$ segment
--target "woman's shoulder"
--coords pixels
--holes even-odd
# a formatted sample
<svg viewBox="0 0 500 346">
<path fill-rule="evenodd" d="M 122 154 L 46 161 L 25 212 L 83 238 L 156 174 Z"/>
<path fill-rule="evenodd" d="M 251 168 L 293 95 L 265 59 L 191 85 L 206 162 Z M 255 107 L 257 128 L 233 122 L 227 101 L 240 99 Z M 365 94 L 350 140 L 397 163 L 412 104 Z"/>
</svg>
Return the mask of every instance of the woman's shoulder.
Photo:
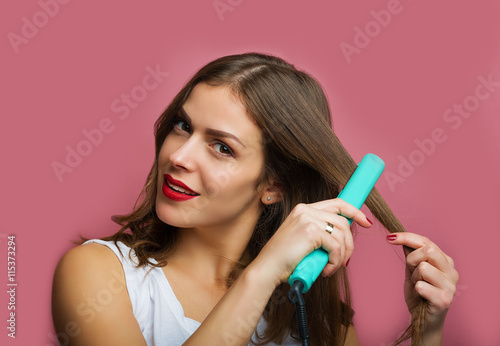
<svg viewBox="0 0 500 346">
<path fill-rule="evenodd" d="M 86 283 L 99 285 L 99 280 L 106 281 L 113 278 L 121 283 L 125 283 L 127 276 L 132 277 L 140 274 L 145 268 L 136 268 L 136 257 L 134 251 L 128 246 L 121 242 L 107 241 L 99 239 L 91 239 L 69 250 L 61 257 L 55 271 L 54 282 L 58 280 L 66 280 L 70 277 L 75 280 Z"/>
<path fill-rule="evenodd" d="M 100 281 L 106 281 L 111 274 L 120 281 L 125 282 L 125 276 L 119 259 L 115 253 L 109 247 L 97 242 L 91 242 L 84 245 L 77 246 L 67 251 L 60 259 L 56 267 L 54 278 L 54 285 L 60 284 L 64 285 L 66 281 L 71 280 L 80 284 L 91 286 L 101 286 Z"/>
<path fill-rule="evenodd" d="M 130 254 L 135 260 L 135 254 L 133 250 L 127 245 L 120 241 L 115 242 L 111 240 L 93 239 L 89 239 L 76 248 L 87 248 L 87 251 L 79 250 L 82 252 L 86 252 L 90 253 L 95 252 L 107 253 L 109 257 L 109 255 L 113 253 L 117 256 L 121 263 L 124 257 L 130 259 L 129 256 Z"/>
<path fill-rule="evenodd" d="M 123 250 L 122 246 L 116 246 L 111 242 L 102 241 L 98 239 L 92 239 L 67 251 L 61 258 L 58 265 L 78 266 L 79 269 L 97 267 L 93 269 L 108 269 L 114 267 L 121 267 L 120 261 L 116 254 L 119 253 L 119 249 Z"/>
<path fill-rule="evenodd" d="M 89 341 L 92 335 L 102 335 L 104 341 L 109 333 L 110 321 L 120 320 L 129 332 L 125 333 L 139 344 L 144 344 L 141 332 L 132 312 L 132 308 L 125 284 L 125 275 L 119 259 L 108 247 L 98 243 L 90 243 L 72 248 L 63 255 L 56 267 L 54 276 L 52 294 L 52 308 L 54 325 L 57 331 L 65 331 L 70 320 L 80 326 L 85 326 L 87 333 L 80 333 L 74 340 Z M 127 340 L 124 336 L 116 334 L 111 339 L 121 342 Z"/>
</svg>

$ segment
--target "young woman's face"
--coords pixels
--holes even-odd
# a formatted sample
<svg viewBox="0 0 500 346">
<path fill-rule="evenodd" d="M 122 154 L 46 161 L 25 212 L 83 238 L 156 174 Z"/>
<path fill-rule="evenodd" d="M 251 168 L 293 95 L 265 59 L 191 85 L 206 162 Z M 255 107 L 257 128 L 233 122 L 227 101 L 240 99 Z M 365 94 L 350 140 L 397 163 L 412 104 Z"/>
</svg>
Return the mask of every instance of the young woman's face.
<svg viewBox="0 0 500 346">
<path fill-rule="evenodd" d="M 158 160 L 158 185 L 156 207 L 158 217 L 164 222 L 174 226 L 183 228 L 200 227 L 232 227 L 245 224 L 250 225 L 255 223 L 261 211 L 262 187 L 257 187 L 257 182 L 263 169 L 264 158 L 261 131 L 249 118 L 243 105 L 227 88 L 210 86 L 204 83 L 200 83 L 195 86 L 174 123 L 173 128 L 163 143 Z"/>
</svg>

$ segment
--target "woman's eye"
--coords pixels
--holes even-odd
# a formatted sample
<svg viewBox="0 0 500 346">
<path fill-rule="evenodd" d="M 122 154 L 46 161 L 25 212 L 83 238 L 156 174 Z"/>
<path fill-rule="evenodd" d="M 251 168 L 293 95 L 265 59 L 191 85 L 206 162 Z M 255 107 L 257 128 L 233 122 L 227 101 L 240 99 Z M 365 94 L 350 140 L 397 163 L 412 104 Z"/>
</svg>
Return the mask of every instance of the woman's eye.
<svg viewBox="0 0 500 346">
<path fill-rule="evenodd" d="M 175 124 L 179 129 L 186 132 L 190 132 L 191 130 L 190 126 L 184 121 L 180 120 Z"/>
<path fill-rule="evenodd" d="M 214 149 L 220 153 L 223 154 L 227 155 L 231 155 L 233 154 L 230 148 L 227 146 L 221 143 L 218 143 L 214 145 Z"/>
</svg>

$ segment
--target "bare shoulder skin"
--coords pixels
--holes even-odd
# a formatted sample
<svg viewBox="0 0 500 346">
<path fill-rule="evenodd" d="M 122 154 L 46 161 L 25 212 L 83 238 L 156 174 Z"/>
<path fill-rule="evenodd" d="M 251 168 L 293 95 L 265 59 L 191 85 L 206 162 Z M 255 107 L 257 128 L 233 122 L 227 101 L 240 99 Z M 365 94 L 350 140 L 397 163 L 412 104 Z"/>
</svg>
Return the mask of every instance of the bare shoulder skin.
<svg viewBox="0 0 500 346">
<path fill-rule="evenodd" d="M 104 245 L 91 243 L 71 249 L 63 256 L 56 267 L 53 284 L 52 299 L 52 315 L 55 328 L 60 340 L 70 340 L 67 344 L 72 346 L 85 345 L 146 345 L 138 323 L 133 314 L 132 307 L 125 284 L 125 277 L 120 261 L 112 251 Z"/>
</svg>

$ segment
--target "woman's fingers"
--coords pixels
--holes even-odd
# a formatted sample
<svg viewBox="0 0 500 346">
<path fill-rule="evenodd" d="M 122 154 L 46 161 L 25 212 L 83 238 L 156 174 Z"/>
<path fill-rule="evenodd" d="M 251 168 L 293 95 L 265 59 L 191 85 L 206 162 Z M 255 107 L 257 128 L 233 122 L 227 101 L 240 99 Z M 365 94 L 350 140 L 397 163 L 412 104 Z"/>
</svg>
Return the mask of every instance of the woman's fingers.
<svg viewBox="0 0 500 346">
<path fill-rule="evenodd" d="M 436 316 L 441 316 L 449 307 L 455 293 L 459 276 L 454 267 L 454 263 L 451 257 L 447 255 L 435 244 L 427 238 L 413 233 L 394 233 L 387 236 L 387 240 L 394 245 L 403 245 L 415 249 L 406 256 L 406 277 L 409 291 L 404 294 L 409 297 L 411 291 L 428 301 L 432 310 L 432 314 Z"/>
<path fill-rule="evenodd" d="M 444 254 L 449 264 L 454 268 L 454 260 L 449 256 L 445 254 Z"/>
<path fill-rule="evenodd" d="M 392 233 L 387 236 L 387 240 L 394 245 L 404 245 L 409 247 L 413 249 L 417 249 L 422 247 L 431 243 L 429 239 L 423 236 L 414 233 L 406 232 L 399 232 L 397 233 Z"/>
<path fill-rule="evenodd" d="M 337 268 L 344 264 L 345 260 L 346 252 L 346 244 L 347 232 L 350 236 L 350 231 L 347 231 L 336 228 L 335 227 L 331 234 L 328 234 L 333 241 L 334 242 L 330 242 L 331 246 L 329 254 L 329 263 L 333 264 Z"/>
<path fill-rule="evenodd" d="M 451 257 L 447 255 L 435 244 L 426 237 L 416 234 L 408 232 L 402 233 L 393 233 L 388 236 L 388 241 L 394 245 L 405 245 L 416 250 L 408 254 L 406 258 L 406 262 L 412 272 L 421 262 L 427 262 L 449 276 L 454 282 L 458 281 L 458 274 L 454 267 L 454 263 Z M 395 238 L 391 240 L 391 236 Z"/>
<path fill-rule="evenodd" d="M 437 315 L 441 314 L 449 309 L 454 295 L 455 289 L 451 290 L 443 290 L 425 281 L 419 281 L 414 285 L 414 289 L 420 297 L 424 298 L 430 305 Z"/>
<path fill-rule="evenodd" d="M 327 251 L 329 256 L 328 261 L 329 266 L 324 274 L 329 275 L 334 272 L 329 273 L 329 271 L 334 271 L 340 267 L 344 262 L 346 251 L 346 238 L 352 237 L 349 230 L 342 229 L 335 227 L 331 234 L 326 231 L 327 223 L 314 218 L 314 223 L 315 227 L 310 226 L 309 231 L 319 233 L 321 241 L 320 247 Z"/>
<path fill-rule="evenodd" d="M 341 260 L 341 264 L 344 266 L 351 256 L 354 250 L 354 242 L 351 230 L 346 218 L 336 214 L 330 223 L 334 226 L 334 230 L 332 231 L 331 235 L 339 244 L 343 244 L 343 251 Z"/>
<path fill-rule="evenodd" d="M 333 199 L 310 204 L 297 204 L 290 214 L 260 253 L 259 259 L 277 264 L 267 268 L 281 281 L 285 280 L 300 261 L 309 253 L 315 249 L 322 248 L 328 252 L 328 263 L 321 274 L 326 275 L 331 275 L 342 266 L 346 264 L 353 252 L 354 243 L 349 223 L 346 216 L 364 227 L 370 228 L 371 224 L 360 210 L 340 199 Z M 328 222 L 334 226 L 327 228 Z"/>
<path fill-rule="evenodd" d="M 354 242 L 349 224 L 347 218 L 351 219 L 363 227 L 368 228 L 372 226 L 372 222 L 368 220 L 363 212 L 350 204 L 339 198 L 322 201 L 308 205 L 317 210 L 316 215 L 320 220 L 326 220 L 334 226 L 334 229 L 339 229 L 344 232 L 345 251 L 342 256 L 342 265 L 346 265 L 352 254 L 354 249 Z M 339 241 L 342 239 L 342 235 L 335 231 L 332 232 L 332 236 Z M 336 267 L 335 266 L 328 266 L 323 274 L 328 276 L 328 267 Z"/>
<path fill-rule="evenodd" d="M 334 249 L 329 251 L 329 261 L 323 270 L 322 273 L 323 276 L 330 276 L 343 265 L 345 266 L 353 252 L 354 247 L 352 234 L 349 228 L 346 220 L 347 226 L 347 230 L 338 228 L 335 226 L 331 234 L 328 234 L 333 241 L 330 249 Z M 332 241 L 327 240 L 326 245 Z M 339 216 L 337 217 L 344 218 Z"/>
<path fill-rule="evenodd" d="M 364 213 L 357 208 L 350 204 L 339 198 L 334 199 L 326 200 L 310 204 L 310 206 L 318 209 L 327 212 L 344 216 L 349 218 L 366 228 L 371 227 L 372 223 L 367 219 Z"/>
<path fill-rule="evenodd" d="M 321 226 L 324 232 L 328 234 L 327 229 L 327 222 L 333 226 L 333 230 L 330 235 L 337 243 L 337 244 L 329 242 L 323 246 L 331 254 L 330 263 L 340 266 L 341 265 L 345 265 L 352 254 L 354 250 L 354 242 L 349 223 L 345 217 L 331 212 L 326 212 L 321 209 L 313 207 L 309 210 L 310 215 L 320 221 L 318 225 L 321 230 Z M 332 255 L 337 253 L 340 250 L 340 261 Z M 332 243 L 333 249 L 327 246 Z M 335 249 L 339 244 L 341 248 Z M 338 261 L 333 262 L 334 259 Z"/>
<path fill-rule="evenodd" d="M 427 262 L 421 262 L 413 271 L 410 280 L 414 286 L 418 281 L 425 281 L 432 285 L 437 287 L 441 287 L 446 284 L 447 279 L 444 273 L 433 266 Z"/>
<path fill-rule="evenodd" d="M 415 250 L 408 254 L 406 258 L 406 262 L 412 272 L 421 262 L 427 262 L 446 274 L 450 275 L 451 279 L 458 281 L 458 274 L 454 268 L 454 263 L 451 257 L 447 255 L 435 244 L 426 237 L 414 233 L 407 232 L 393 233 L 387 236 L 389 242 L 394 245 L 403 245 L 415 249 Z"/>
</svg>

